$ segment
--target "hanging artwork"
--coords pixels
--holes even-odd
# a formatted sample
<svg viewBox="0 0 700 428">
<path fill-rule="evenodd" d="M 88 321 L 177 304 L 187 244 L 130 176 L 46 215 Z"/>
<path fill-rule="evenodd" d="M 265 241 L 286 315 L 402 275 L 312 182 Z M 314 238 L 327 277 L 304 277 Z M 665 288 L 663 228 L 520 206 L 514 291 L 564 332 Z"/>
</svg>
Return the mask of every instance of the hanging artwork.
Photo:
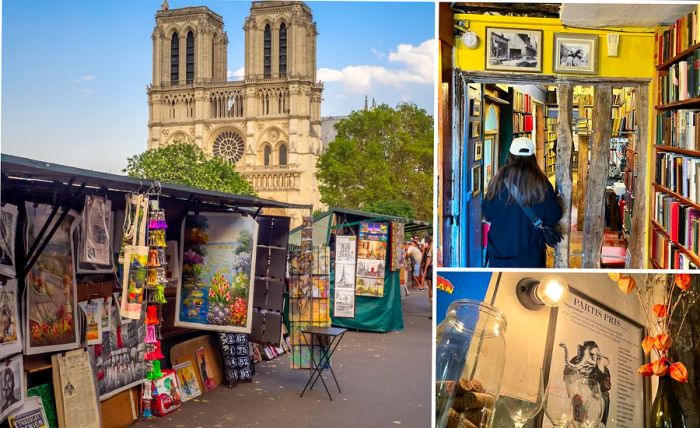
<svg viewBox="0 0 700 428">
<path fill-rule="evenodd" d="M 388 233 L 388 224 L 375 222 L 361 222 L 357 251 L 356 276 L 356 283 L 355 294 L 361 296 L 382 297 L 384 293 L 383 280 L 385 274 Z"/>
<path fill-rule="evenodd" d="M 23 367 L 23 354 L 18 354 L 4 362 L 0 368 L 0 421 L 4 420 L 7 416 L 22 406 L 25 398 L 24 394 L 25 388 L 25 377 Z"/>
<path fill-rule="evenodd" d="M 404 236 L 404 224 L 396 221 L 391 221 L 391 271 L 395 271 L 400 270 L 405 259 L 403 242 Z"/>
<path fill-rule="evenodd" d="M 26 297 L 24 329 L 26 336 L 25 354 L 30 355 L 34 354 L 72 349 L 79 346 L 78 329 L 75 324 L 77 310 L 76 285 L 74 271 L 74 257 L 71 239 L 73 228 L 77 227 L 77 213 L 69 211 L 39 256 L 26 277 Z M 27 219 L 27 246 L 34 242 L 38 234 L 50 215 L 52 209 L 51 205 L 26 203 Z M 60 216 L 56 215 L 47 229 L 51 229 Z"/>
<path fill-rule="evenodd" d="M 78 303 L 84 313 L 86 318 L 85 329 L 84 336 L 85 334 L 85 339 L 88 345 L 102 344 L 102 318 L 103 312 L 102 308 L 103 304 L 103 297 L 98 299 L 92 299 L 88 301 L 82 301 Z"/>
<path fill-rule="evenodd" d="M 111 265 L 111 245 L 110 241 L 111 229 L 110 221 L 111 217 L 111 202 L 105 198 L 90 195 L 86 195 L 82 219 L 83 240 L 79 257 L 80 261 L 100 265 Z"/>
<path fill-rule="evenodd" d="M 54 392 L 59 419 L 59 426 L 73 427 L 100 428 L 100 414 L 93 374 L 88 354 L 84 349 L 78 349 L 64 353 L 51 355 L 52 365 L 52 376 Z"/>
<path fill-rule="evenodd" d="M 10 204 L 4 204 L 0 209 L 0 274 L 10 278 L 14 278 L 16 274 L 15 267 L 14 249 L 18 207 Z"/>
<path fill-rule="evenodd" d="M 145 336 L 144 317 L 123 323 L 119 314 L 117 305 L 109 304 L 108 328 L 102 330 L 102 344 L 87 347 L 92 355 L 97 382 L 96 386 L 101 400 L 104 400 L 126 389 L 142 383 L 146 372 L 144 360 L 145 356 Z"/>
<path fill-rule="evenodd" d="M 141 313 L 147 274 L 147 265 L 149 246 L 141 246 L 127 245 L 124 250 L 123 283 L 124 291 L 121 297 L 121 316 L 132 319 L 139 319 Z"/>
<path fill-rule="evenodd" d="M 197 397 L 202 394 L 194 369 L 191 361 L 186 361 L 184 362 L 173 366 L 173 370 L 175 371 L 177 376 L 181 400 L 184 402 Z"/>
<path fill-rule="evenodd" d="M 182 227 L 182 276 L 177 290 L 176 305 L 175 326 L 197 329 L 245 333 L 251 333 L 252 321 L 253 286 L 255 267 L 255 259 L 252 254 L 257 242 L 258 223 L 251 217 L 233 213 L 187 214 Z"/>
<path fill-rule="evenodd" d="M 17 279 L 12 279 L 3 284 L 0 284 L 0 359 L 10 355 L 22 352 L 22 343 L 20 335 L 20 330 L 17 293 Z"/>
<path fill-rule="evenodd" d="M 355 311 L 355 278 L 357 242 L 356 236 L 343 236 L 337 235 L 335 238 L 335 257 L 334 284 L 335 288 L 334 301 L 334 316 L 353 318 Z"/>
</svg>

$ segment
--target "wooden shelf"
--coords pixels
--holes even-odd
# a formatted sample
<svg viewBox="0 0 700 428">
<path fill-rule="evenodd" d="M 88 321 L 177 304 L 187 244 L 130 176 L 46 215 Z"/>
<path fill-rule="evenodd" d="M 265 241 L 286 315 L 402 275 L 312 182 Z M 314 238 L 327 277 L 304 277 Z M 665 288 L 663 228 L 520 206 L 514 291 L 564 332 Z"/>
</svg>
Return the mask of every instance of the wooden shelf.
<svg viewBox="0 0 700 428">
<path fill-rule="evenodd" d="M 655 106 L 656 110 L 666 110 L 678 108 L 683 107 L 696 107 L 700 106 L 700 97 L 696 97 L 694 98 L 690 98 L 685 100 L 673 102 Z"/>
<path fill-rule="evenodd" d="M 43 360 L 29 359 L 25 359 L 23 366 L 25 372 L 31 374 L 46 370 L 52 369 L 52 364 Z"/>
<path fill-rule="evenodd" d="M 532 112 L 527 112 L 515 110 L 513 110 L 513 113 L 523 114 L 528 115 L 532 115 Z"/>
<path fill-rule="evenodd" d="M 700 151 L 680 148 L 678 147 L 663 145 L 655 145 L 654 148 L 658 151 L 670 152 L 700 157 Z"/>
<path fill-rule="evenodd" d="M 666 238 L 683 252 L 683 253 L 690 258 L 693 263 L 700 266 L 700 258 L 692 252 L 682 245 L 675 241 L 671 239 L 667 231 L 658 223 L 654 220 L 650 219 L 652 225 L 660 231 Z"/>
<path fill-rule="evenodd" d="M 531 131 L 517 131 L 512 133 L 515 135 L 516 134 L 530 134 L 533 132 Z"/>
<path fill-rule="evenodd" d="M 700 204 L 695 203 L 679 194 L 657 183 L 652 183 L 655 188 L 662 192 L 667 193 L 674 197 L 678 199 L 682 202 L 696 209 L 700 210 Z"/>
<path fill-rule="evenodd" d="M 686 49 L 678 54 L 670 58 L 665 62 L 656 66 L 656 70 L 664 70 L 668 68 L 672 65 L 677 61 L 681 60 L 693 54 L 696 49 L 700 48 L 700 43 L 689 46 L 687 49 Z"/>
</svg>

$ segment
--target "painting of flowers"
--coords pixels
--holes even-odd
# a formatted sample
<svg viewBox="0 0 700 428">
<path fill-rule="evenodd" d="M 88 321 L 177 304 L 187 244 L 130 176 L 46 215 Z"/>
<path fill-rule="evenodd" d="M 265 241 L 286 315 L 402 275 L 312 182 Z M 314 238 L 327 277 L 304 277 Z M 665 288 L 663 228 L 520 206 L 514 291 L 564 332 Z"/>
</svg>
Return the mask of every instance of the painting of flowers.
<svg viewBox="0 0 700 428">
<path fill-rule="evenodd" d="M 73 349 L 79 346 L 78 332 L 75 324 L 77 303 L 73 253 L 71 239 L 73 228 L 77 226 L 77 213 L 69 211 L 26 276 L 26 307 L 27 315 L 25 319 L 26 342 L 25 351 L 27 355 Z M 50 215 L 52 209 L 51 205 L 26 203 L 27 217 L 27 243 L 33 243 Z M 54 216 L 48 230 L 51 229 L 60 216 Z"/>
<path fill-rule="evenodd" d="M 182 269 L 181 282 L 178 288 L 175 325 L 196 329 L 246 333 L 250 333 L 252 325 L 253 277 L 255 259 L 253 253 L 257 243 L 258 224 L 252 217 L 231 213 L 188 214 L 183 222 L 182 237 Z"/>
</svg>

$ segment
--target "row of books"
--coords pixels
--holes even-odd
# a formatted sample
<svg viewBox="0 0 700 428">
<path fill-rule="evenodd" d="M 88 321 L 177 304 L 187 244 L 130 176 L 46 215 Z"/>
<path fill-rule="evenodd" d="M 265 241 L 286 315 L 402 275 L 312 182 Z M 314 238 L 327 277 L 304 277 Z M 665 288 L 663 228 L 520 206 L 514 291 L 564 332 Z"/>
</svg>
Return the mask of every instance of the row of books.
<svg viewBox="0 0 700 428">
<path fill-rule="evenodd" d="M 655 182 L 660 185 L 680 195 L 694 203 L 700 203 L 700 168 L 700 158 L 665 152 L 656 152 L 656 159 Z"/>
<path fill-rule="evenodd" d="M 656 35 L 657 54 L 660 64 L 669 60 L 669 59 L 687 49 L 700 41 L 700 29 L 698 25 L 697 9 L 683 17 L 678 19 L 674 25 Z"/>
<path fill-rule="evenodd" d="M 515 112 L 513 115 L 513 133 L 524 132 L 531 132 L 533 129 L 533 116 L 519 113 Z"/>
<path fill-rule="evenodd" d="M 513 98 L 513 110 L 520 112 L 531 113 L 532 111 L 531 100 L 531 96 L 518 91 L 514 89 Z"/>
<path fill-rule="evenodd" d="M 685 203 L 670 195 L 660 192 L 655 192 L 655 219 L 658 224 L 663 227 L 670 239 L 675 242 L 696 253 L 698 252 L 698 228 L 700 224 L 700 210 Z"/>
<path fill-rule="evenodd" d="M 682 269 L 684 270 L 697 269 L 697 266 L 692 259 L 683 252 L 676 244 L 672 242 L 660 231 L 654 230 L 652 234 L 651 251 L 651 258 L 658 264 L 661 269 Z"/>
<path fill-rule="evenodd" d="M 659 103 L 664 104 L 694 98 L 700 96 L 700 51 L 696 50 L 691 56 L 670 66 L 668 70 L 660 72 Z"/>
<path fill-rule="evenodd" d="M 656 140 L 659 145 L 671 146 L 691 150 L 700 150 L 700 112 L 692 110 L 680 109 L 678 110 L 670 110 L 659 112 L 657 118 Z"/>
</svg>

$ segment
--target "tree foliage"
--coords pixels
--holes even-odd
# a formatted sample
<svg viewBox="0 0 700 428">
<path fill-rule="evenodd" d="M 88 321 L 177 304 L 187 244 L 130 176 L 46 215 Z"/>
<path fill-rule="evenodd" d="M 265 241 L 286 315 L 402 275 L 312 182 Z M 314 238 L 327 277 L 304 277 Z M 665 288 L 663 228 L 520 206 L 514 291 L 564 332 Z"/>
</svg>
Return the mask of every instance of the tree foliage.
<svg viewBox="0 0 700 428">
<path fill-rule="evenodd" d="M 133 177 L 149 179 L 184 185 L 207 190 L 218 191 L 237 194 L 254 195 L 254 191 L 250 183 L 235 171 L 234 165 L 222 158 L 207 156 L 198 146 L 189 143 L 176 141 L 175 143 L 155 149 L 151 149 L 127 159 L 128 166 L 122 171 Z"/>
<path fill-rule="evenodd" d="M 409 217 L 425 220 L 432 220 L 433 154 L 433 118 L 413 103 L 403 103 L 394 108 L 383 104 L 366 111 L 356 111 L 336 124 L 337 136 L 317 162 L 317 174 L 322 202 L 328 205 Z"/>
</svg>

